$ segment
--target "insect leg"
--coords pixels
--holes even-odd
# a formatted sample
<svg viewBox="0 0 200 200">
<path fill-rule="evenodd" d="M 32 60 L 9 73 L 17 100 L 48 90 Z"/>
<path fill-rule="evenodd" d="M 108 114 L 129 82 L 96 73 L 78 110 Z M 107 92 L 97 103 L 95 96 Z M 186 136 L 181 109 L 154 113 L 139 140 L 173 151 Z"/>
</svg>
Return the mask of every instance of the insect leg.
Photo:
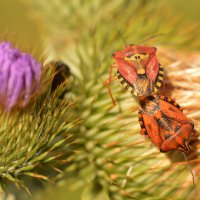
<svg viewBox="0 0 200 200">
<path fill-rule="evenodd" d="M 175 120 L 183 124 L 184 123 L 188 123 L 188 119 L 187 118 L 180 109 L 176 108 L 178 107 L 178 104 L 169 97 L 167 97 L 161 96 L 160 99 L 160 110 L 162 110 L 168 118 Z"/>
<path fill-rule="evenodd" d="M 112 107 L 114 107 L 116 104 L 116 102 L 112 94 L 111 88 L 110 87 L 110 83 L 118 78 L 116 77 L 112 77 L 112 71 L 113 67 L 118 67 L 116 66 L 118 65 L 114 64 L 110 66 L 110 70 L 109 77 L 104 83 L 104 86 L 106 86 L 108 90 L 110 96 L 112 100 L 112 105 L 113 103 Z"/>
<path fill-rule="evenodd" d="M 192 177 L 193 185 L 194 186 L 195 186 L 194 175 L 190 164 L 189 163 L 189 162 L 184 152 L 182 152 L 183 155 L 187 163 L 187 165 L 190 171 Z"/>
</svg>

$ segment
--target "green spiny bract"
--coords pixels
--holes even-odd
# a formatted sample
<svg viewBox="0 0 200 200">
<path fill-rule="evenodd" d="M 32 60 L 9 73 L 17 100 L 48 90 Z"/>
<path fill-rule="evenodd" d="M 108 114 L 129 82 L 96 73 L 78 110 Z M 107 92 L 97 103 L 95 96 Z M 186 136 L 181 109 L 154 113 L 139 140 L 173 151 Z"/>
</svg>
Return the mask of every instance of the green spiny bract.
<svg viewBox="0 0 200 200">
<path fill-rule="evenodd" d="M 1 111 L 0 118 L 1 125 L 0 130 L 0 139 L 1 143 L 0 154 L 0 183 L 2 188 L 6 189 L 6 186 L 9 181 L 16 185 L 24 188 L 29 192 L 26 182 L 23 181 L 24 175 L 43 180 L 49 180 L 47 174 L 50 174 L 50 171 L 61 172 L 62 168 L 67 164 L 67 158 L 73 154 L 73 151 L 71 147 L 71 143 L 74 143 L 73 135 L 70 130 L 78 121 L 72 119 L 71 108 L 73 104 L 70 100 L 58 98 L 64 91 L 68 84 L 66 79 L 53 93 L 51 90 L 51 81 L 45 84 L 42 93 L 35 99 L 24 109 L 16 109 L 9 113 Z M 48 69 L 46 76 L 52 77 L 53 65 L 52 69 Z"/>
</svg>

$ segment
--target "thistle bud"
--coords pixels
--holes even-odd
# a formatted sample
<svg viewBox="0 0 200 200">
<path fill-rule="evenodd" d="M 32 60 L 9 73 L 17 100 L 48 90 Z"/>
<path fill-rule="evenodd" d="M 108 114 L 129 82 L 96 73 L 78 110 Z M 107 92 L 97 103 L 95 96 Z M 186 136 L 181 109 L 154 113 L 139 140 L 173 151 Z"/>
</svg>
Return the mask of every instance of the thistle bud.
<svg viewBox="0 0 200 200">
<path fill-rule="evenodd" d="M 31 96 L 33 96 L 37 90 L 39 86 L 41 77 L 41 64 L 34 59 L 30 54 L 21 52 L 20 50 L 14 47 L 11 43 L 7 42 L 2 42 L 0 45 L 0 100 L 0 104 L 8 110 L 11 110 L 14 106 L 19 105 L 23 107 L 26 106 Z"/>
</svg>

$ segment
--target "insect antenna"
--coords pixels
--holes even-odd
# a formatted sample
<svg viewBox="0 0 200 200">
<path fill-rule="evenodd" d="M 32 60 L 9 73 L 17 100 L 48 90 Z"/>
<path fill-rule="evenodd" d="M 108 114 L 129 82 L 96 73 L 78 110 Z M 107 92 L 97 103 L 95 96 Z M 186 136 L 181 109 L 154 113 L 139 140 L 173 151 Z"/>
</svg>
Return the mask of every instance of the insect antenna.
<svg viewBox="0 0 200 200">
<path fill-rule="evenodd" d="M 190 164 L 189 163 L 187 158 L 184 152 L 182 152 L 183 155 L 186 161 L 186 162 L 191 174 L 193 183 L 193 186 L 195 186 L 194 175 Z"/>
<path fill-rule="evenodd" d="M 138 45 L 144 43 L 157 37 L 160 37 L 166 35 L 166 33 L 161 33 L 159 34 L 153 35 L 149 37 L 148 37 L 145 39 L 141 41 L 136 44 L 133 45 Z M 126 40 L 119 28 L 114 21 L 114 25 L 118 33 L 123 41 L 126 47 L 127 46 L 130 44 L 126 41 Z"/>
<path fill-rule="evenodd" d="M 138 44 L 142 44 L 157 37 L 160 37 L 166 35 L 165 33 L 161 33 L 159 34 L 153 35 L 149 37 L 148 37 L 145 39 L 137 43 Z"/>
<path fill-rule="evenodd" d="M 128 46 L 128 44 L 122 33 L 114 21 L 114 25 L 116 29 L 118 34 L 119 34 L 125 45 L 126 46 Z"/>
</svg>

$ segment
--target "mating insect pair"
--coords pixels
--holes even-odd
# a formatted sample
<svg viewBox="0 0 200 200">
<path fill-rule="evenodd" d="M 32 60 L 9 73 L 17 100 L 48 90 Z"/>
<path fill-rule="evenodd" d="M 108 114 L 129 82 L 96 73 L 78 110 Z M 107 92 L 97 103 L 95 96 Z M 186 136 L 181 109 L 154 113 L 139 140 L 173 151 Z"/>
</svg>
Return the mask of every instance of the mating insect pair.
<svg viewBox="0 0 200 200">
<path fill-rule="evenodd" d="M 139 97 L 140 101 L 140 108 L 138 113 L 138 117 L 141 128 L 141 134 L 142 134 L 151 139 L 152 142 L 159 148 L 161 152 L 166 152 L 172 150 L 178 150 L 182 151 L 187 162 L 188 162 L 186 157 L 184 153 L 190 149 L 189 143 L 191 134 L 194 132 L 194 126 L 192 122 L 184 115 L 180 106 L 173 100 L 169 97 L 160 96 L 156 94 L 162 83 L 163 79 L 163 69 L 158 60 L 156 56 L 156 51 L 157 51 L 155 47 L 150 47 L 130 45 L 124 49 L 113 54 L 116 64 L 110 67 L 110 75 L 109 79 L 105 83 L 106 87 L 107 86 L 114 105 L 115 101 L 110 90 L 109 83 L 113 80 L 112 75 L 112 67 L 116 66 L 119 74 L 117 78 L 122 79 L 121 84 L 125 86 L 126 89 L 131 91 L 135 95 Z M 192 170 L 191 172 L 193 177 Z M 194 184 L 194 177 L 193 182 Z"/>
<path fill-rule="evenodd" d="M 138 116 L 141 127 L 141 133 L 149 137 L 155 145 L 159 148 L 161 152 L 164 152 L 176 149 L 183 151 L 187 151 L 189 148 L 189 136 L 193 131 L 194 125 L 186 117 L 183 113 L 179 105 L 175 101 L 168 97 L 156 95 L 156 93 L 161 85 L 163 80 L 163 69 L 160 64 L 156 56 L 156 47 L 149 47 L 129 45 L 124 49 L 113 54 L 119 74 L 118 78 L 122 78 L 121 84 L 126 85 L 125 88 L 132 90 L 130 91 L 140 98 L 140 108 Z M 112 80 L 111 73 L 108 81 Z"/>
</svg>

